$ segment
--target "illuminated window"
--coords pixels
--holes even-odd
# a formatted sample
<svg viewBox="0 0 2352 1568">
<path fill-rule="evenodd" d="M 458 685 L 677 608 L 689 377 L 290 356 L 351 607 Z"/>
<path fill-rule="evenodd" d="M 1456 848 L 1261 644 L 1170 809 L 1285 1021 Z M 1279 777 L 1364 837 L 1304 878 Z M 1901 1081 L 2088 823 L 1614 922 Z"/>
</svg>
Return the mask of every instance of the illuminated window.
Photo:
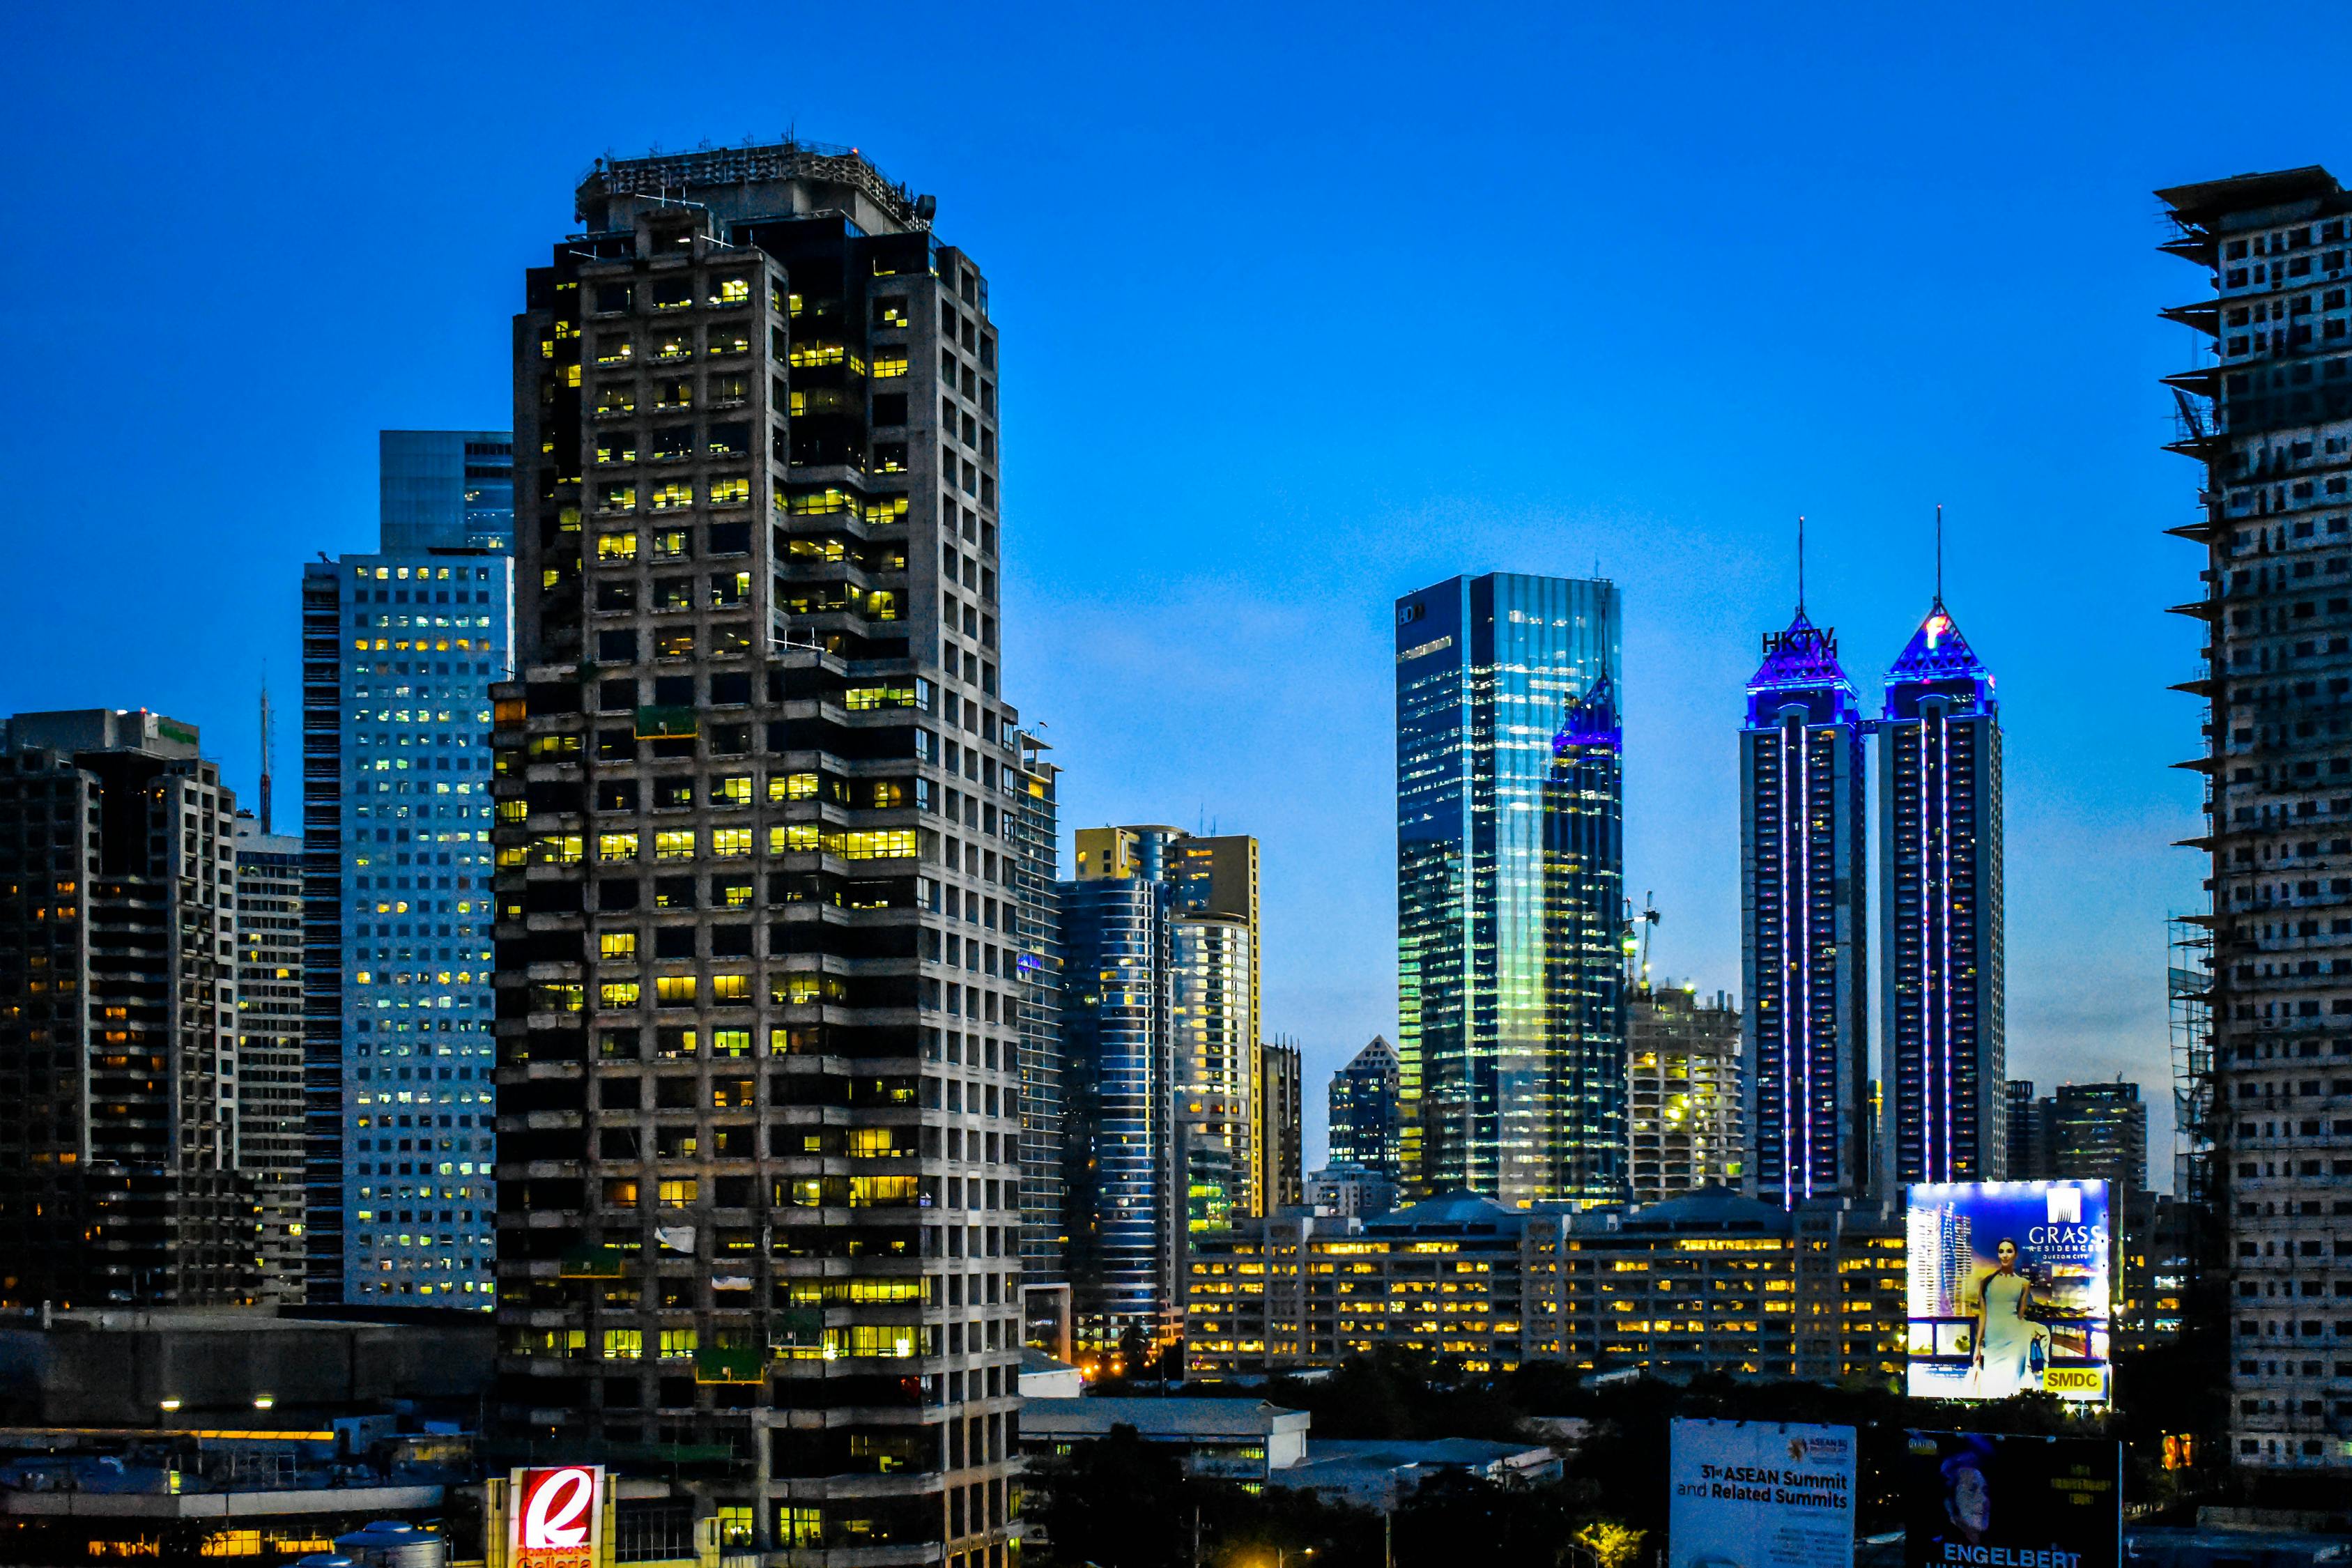
<svg viewBox="0 0 2352 1568">
<path fill-rule="evenodd" d="M 712 1055 L 727 1057 L 742 1057 L 750 1054 L 751 1047 L 751 1034 L 749 1029 L 736 1028 L 721 1028 L 712 1032 Z"/>
<path fill-rule="evenodd" d="M 720 776 L 711 780 L 709 788 L 709 800 L 711 805 L 724 806 L 741 806 L 751 805 L 752 798 L 752 778 L 747 774 Z"/>
<path fill-rule="evenodd" d="M 832 836 L 838 842 L 829 842 L 827 847 L 845 858 L 856 859 L 912 857 L 916 851 L 916 832 L 912 829 L 846 832 Z"/>
<path fill-rule="evenodd" d="M 691 506 L 695 498 L 692 483 L 682 480 L 670 480 L 660 485 L 652 491 L 651 507 L 656 511 L 680 510 Z"/>
<path fill-rule="evenodd" d="M 712 481 L 709 504 L 714 507 L 726 507 L 748 504 L 750 500 L 750 479 L 744 477 L 718 478 Z"/>
<path fill-rule="evenodd" d="M 583 849 L 583 836 L 575 834 L 541 835 L 534 841 L 532 859 L 539 864 L 570 865 L 579 863 Z"/>
<path fill-rule="evenodd" d="M 598 836 L 598 859 L 609 861 L 635 859 L 639 852 L 639 836 L 635 831 L 602 832 Z"/>
<path fill-rule="evenodd" d="M 625 426 L 617 429 L 599 431 L 595 444 L 595 460 L 602 464 L 632 463 L 637 460 L 636 442 L 634 431 Z"/>
<path fill-rule="evenodd" d="M 753 899 L 753 884 L 748 880 L 731 879 L 723 881 L 713 880 L 713 902 L 719 907 L 733 909 L 750 907 Z"/>
<path fill-rule="evenodd" d="M 626 563 L 635 561 L 638 553 L 638 539 L 635 532 L 627 533 L 610 533 L 599 535 L 596 542 L 596 553 L 600 561 Z"/>
<path fill-rule="evenodd" d="M 663 1206 L 685 1206 L 696 1203 L 698 1194 L 698 1182 L 694 1178 L 670 1178 L 658 1181 L 657 1188 L 658 1202 Z M 672 1331 L 665 1330 L 663 1333 L 665 1354 L 670 1353 L 667 1347 Z M 682 1331 L 690 1335 L 692 1331 Z"/>
<path fill-rule="evenodd" d="M 769 827 L 768 853 L 772 855 L 814 851 L 824 847 L 821 827 L 814 824 L 794 824 Z"/>
<path fill-rule="evenodd" d="M 633 1329 L 608 1329 L 604 1331 L 604 1360 L 636 1360 L 642 1358 L 643 1334 L 642 1330 Z"/>
<path fill-rule="evenodd" d="M 908 373 L 908 353 L 904 345 L 877 346 L 871 373 L 876 379 L 901 377 Z"/>
<path fill-rule="evenodd" d="M 714 358 L 748 353 L 751 345 L 751 329 L 749 323 L 713 324 L 709 328 L 707 353 Z"/>
<path fill-rule="evenodd" d="M 600 492 L 600 509 L 607 512 L 631 512 L 636 509 L 636 490 L 634 483 L 617 483 L 602 486 Z"/>
<path fill-rule="evenodd" d="M 625 335 L 605 335 L 598 339 L 596 348 L 596 363 L 602 365 L 617 365 L 630 363 L 634 357 L 633 341 Z"/>
<path fill-rule="evenodd" d="M 637 934 L 633 931 L 608 931 L 599 933 L 600 955 L 608 960 L 633 959 L 637 953 Z"/>
<path fill-rule="evenodd" d="M 653 557 L 658 561 L 684 559 L 690 555 L 690 532 L 682 529 L 667 529 L 656 531 L 653 535 Z"/>
<path fill-rule="evenodd" d="M 639 1004 L 641 997 L 640 984 L 635 980 L 624 981 L 606 981 L 600 983 L 600 1007 L 609 1010 L 635 1008 Z"/>
<path fill-rule="evenodd" d="M 692 975 L 668 975 L 657 977 L 656 983 L 656 1005 L 663 1007 L 691 1006 L 695 1003 L 697 993 L 697 977 Z"/>
<path fill-rule="evenodd" d="M 747 303 L 751 297 L 751 284 L 749 277 L 738 275 L 713 279 L 713 291 L 707 301 L 711 308 L 723 308 Z"/>
<path fill-rule="evenodd" d="M 816 798 L 819 788 L 819 774 L 813 773 L 772 775 L 769 781 L 769 798 L 772 802 L 789 800 L 804 800 Z"/>
<path fill-rule="evenodd" d="M 752 852 L 752 829 L 746 827 L 714 828 L 711 837 L 710 858 L 717 859 L 748 858 Z"/>
<path fill-rule="evenodd" d="M 696 831 L 690 828 L 660 831 L 655 834 L 655 857 L 656 860 L 675 860 L 692 858 L 696 849 Z"/>
<path fill-rule="evenodd" d="M 635 406 L 634 384 L 625 382 L 601 384 L 596 410 L 599 415 L 623 416 L 634 413 Z"/>
</svg>

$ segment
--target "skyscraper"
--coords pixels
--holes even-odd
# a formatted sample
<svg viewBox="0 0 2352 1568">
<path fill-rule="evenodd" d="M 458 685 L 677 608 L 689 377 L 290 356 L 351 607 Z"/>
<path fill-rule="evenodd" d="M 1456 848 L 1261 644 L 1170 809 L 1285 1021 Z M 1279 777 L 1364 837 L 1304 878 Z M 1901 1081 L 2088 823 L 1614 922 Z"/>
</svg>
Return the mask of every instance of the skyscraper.
<svg viewBox="0 0 2352 1568">
<path fill-rule="evenodd" d="M 1065 988 L 1062 1005 L 1067 1261 L 1078 1337 L 1093 1345 L 1110 1346 L 1131 1326 L 1155 1342 L 1173 1333 L 1177 1316 L 1182 1170 L 1173 1098 L 1175 1066 L 1171 1032 L 1171 889 L 1162 881 L 1136 876 L 1085 875 L 1058 888 Z"/>
<path fill-rule="evenodd" d="M 891 1561 L 1003 1568 L 1016 1528 L 1008 1448 L 1020 1352 L 1022 956 L 1023 750 L 1000 683 L 997 340 L 979 266 L 930 230 L 934 204 L 890 183 L 856 152 L 787 143 L 600 163 L 574 195 L 583 233 L 556 238 L 515 323 L 517 445 L 534 466 L 517 495 L 519 679 L 497 691 L 499 999 L 501 1421 L 539 1443 L 684 1444 L 719 1455 L 691 1507 L 739 1510 L 753 1546 L 805 1563 Z"/>
<path fill-rule="evenodd" d="M 504 431 L 384 431 L 381 436 L 381 549 L 304 565 L 304 950 L 308 1293 L 310 1301 L 490 1307 L 495 1239 L 491 1182 L 495 1120 L 491 921 L 490 686 L 512 669 L 511 437 Z"/>
<path fill-rule="evenodd" d="M 2001 735 L 1992 680 L 1947 612 L 1939 590 L 1927 616 L 1887 674 L 1878 746 L 1882 910 L 1880 919 L 1881 1019 L 1885 1034 L 1884 1074 L 1895 1183 L 2001 1180 L 2006 1166 Z"/>
<path fill-rule="evenodd" d="M 1303 1164 L 1301 1098 L 1302 1052 L 1296 1044 L 1271 1042 L 1261 1046 L 1262 1092 L 1258 1141 L 1265 1182 L 1261 1204 L 1262 1213 L 1272 1214 L 1305 1202 Z"/>
<path fill-rule="evenodd" d="M 1629 1037 L 1630 1196 L 1636 1203 L 1654 1202 L 1706 1185 L 1738 1185 L 1745 1180 L 1748 1153 L 1740 1065 L 1740 1012 L 1722 993 L 1704 1001 L 1694 991 L 1642 984 L 1631 1000 Z"/>
<path fill-rule="evenodd" d="M 1043 756 L 1050 746 L 1025 730 L 1021 734 L 1013 818 L 1016 884 L 1013 929 L 1016 976 L 1022 983 L 1020 1007 L 1022 1257 L 1024 1287 L 1067 1282 L 1065 1157 L 1066 1111 L 1061 1013 L 1063 965 L 1058 878 L 1058 767 Z"/>
<path fill-rule="evenodd" d="M 2037 1100 L 2032 1080 L 2008 1080 L 2005 1087 L 2005 1179 L 2012 1181 L 2048 1180 L 2054 1174 L 2050 1159 L 2053 1139 L 2049 1122 L 2050 1100 Z"/>
<path fill-rule="evenodd" d="M 2199 183 L 2159 192 L 2176 227 L 2163 249 L 2193 262 L 2218 294 L 2163 312 L 2200 332 L 2199 365 L 2168 378 L 2179 416 L 2174 449 L 2200 463 L 2198 510 L 2168 531 L 2200 546 L 2199 593 L 2178 609 L 2200 621 L 2208 639 L 2187 690 L 2207 701 L 2202 753 L 2186 765 L 2206 775 L 2208 826 L 2195 846 L 2210 852 L 2210 954 L 2181 952 L 2175 962 L 2210 1018 L 2210 1041 L 2190 1037 L 2186 1131 L 2192 1152 L 2182 1194 L 2222 1217 L 2208 1276 L 2226 1281 L 2231 1457 L 2243 1465 L 2352 1468 L 2339 1386 L 2330 1387 L 2312 1344 L 2352 1321 L 2319 1310 L 2352 1289 L 2352 1258 L 2336 1247 L 2352 1206 L 2336 1173 L 2352 1161 L 2343 1059 L 2352 1054 L 2352 881 L 2343 874 L 2352 819 L 2352 740 L 2342 720 L 2341 694 L 2352 674 L 2352 620 L 2341 588 L 2352 542 L 2352 356 L 2345 353 L 2352 276 L 2352 194 L 2316 166 Z M 2193 984 L 2209 957 L 2210 989 Z"/>
<path fill-rule="evenodd" d="M 2147 1114 L 2138 1084 L 2119 1079 L 2112 1081 L 2062 1084 L 2055 1092 L 2050 1123 L 2053 1139 L 2052 1175 L 2058 1178 L 2104 1180 L 2109 1184 L 2118 1214 L 2128 1197 L 2147 1188 Z"/>
<path fill-rule="evenodd" d="M 1402 1135 L 1399 1099 L 1399 1058 L 1393 1047 L 1383 1037 L 1376 1036 L 1330 1079 L 1327 1092 L 1328 1162 L 1334 1167 L 1350 1167 L 1375 1172 L 1394 1184 L 1401 1173 Z"/>
<path fill-rule="evenodd" d="M 235 803 L 191 726 L 146 710 L 21 713 L 0 725 L 0 1305 L 229 1304 L 252 1302 L 259 1292 L 257 1174 L 239 1162 L 263 1151 L 240 1140 Z"/>
<path fill-rule="evenodd" d="M 1837 661 L 1834 630 L 1814 627 L 1801 605 L 1787 630 L 1763 637 L 1763 661 L 1747 686 L 1747 715 L 1741 733 L 1743 984 L 1749 1004 L 1743 1018 L 1745 1120 L 1755 1154 L 1748 1180 L 1759 1195 L 1790 1208 L 1809 1198 L 1863 1194 L 1873 1184 L 1866 981 L 1868 975 L 1864 733 L 1853 686 Z"/>
<path fill-rule="evenodd" d="M 304 996 L 302 984 L 304 845 L 299 837 L 267 833 L 255 818 L 240 814 L 235 823 L 238 1163 L 255 1182 L 259 1277 L 257 1298 L 265 1304 L 295 1304 L 306 1300 Z"/>
<path fill-rule="evenodd" d="M 1509 1203 L 1622 1196 L 1623 1126 L 1621 813 L 1616 705 L 1618 593 L 1612 583 L 1499 574 L 1448 580 L 1396 603 L 1400 1077 L 1405 1186 L 1415 1196 L 1462 1187 Z"/>
</svg>

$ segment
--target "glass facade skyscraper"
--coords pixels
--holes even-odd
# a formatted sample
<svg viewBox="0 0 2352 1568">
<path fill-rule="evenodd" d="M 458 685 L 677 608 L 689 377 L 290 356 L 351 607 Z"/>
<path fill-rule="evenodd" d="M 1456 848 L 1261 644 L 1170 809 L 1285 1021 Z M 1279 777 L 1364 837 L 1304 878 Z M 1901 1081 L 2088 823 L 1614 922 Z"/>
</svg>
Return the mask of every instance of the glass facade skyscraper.
<svg viewBox="0 0 2352 1568">
<path fill-rule="evenodd" d="M 1745 1121 L 1753 1145 L 1753 1185 L 1759 1195 L 1790 1208 L 1809 1198 L 1863 1194 L 1872 1184 L 1867 1015 L 1867 865 L 1864 848 L 1864 728 L 1853 684 L 1838 663 L 1834 630 L 1814 627 L 1801 607 L 1787 630 L 1763 638 L 1763 661 L 1747 686 L 1747 711 L 1741 733 L 1743 984 L 1749 1005 L 1743 1017 Z"/>
<path fill-rule="evenodd" d="M 382 549 L 304 567 L 304 1033 L 309 1299 L 312 1301 L 490 1308 L 495 1245 L 489 686 L 511 672 L 513 599 L 510 438 L 503 432 L 384 432 Z"/>
<path fill-rule="evenodd" d="M 1454 579 L 1398 600 L 1396 624 L 1401 1100 L 1406 1188 L 1423 1197 L 1461 1186 L 1510 1203 L 1622 1195 L 1624 1079 L 1620 733 L 1617 713 L 1619 594 L 1612 582 L 1496 574 Z"/>
<path fill-rule="evenodd" d="M 1881 880 L 1881 1026 L 1886 1031 L 1885 1077 L 1894 1180 L 1904 1183 L 2001 1180 L 2006 1175 L 2001 738 L 1992 679 L 1970 650 L 1939 596 L 1888 674 L 1878 738 Z"/>
</svg>

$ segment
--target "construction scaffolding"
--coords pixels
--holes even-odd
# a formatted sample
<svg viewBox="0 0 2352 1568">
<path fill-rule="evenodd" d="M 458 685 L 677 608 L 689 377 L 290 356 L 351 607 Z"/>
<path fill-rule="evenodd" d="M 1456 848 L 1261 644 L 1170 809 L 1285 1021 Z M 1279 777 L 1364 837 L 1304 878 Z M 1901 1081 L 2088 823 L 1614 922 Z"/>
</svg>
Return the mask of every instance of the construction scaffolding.
<svg viewBox="0 0 2352 1568">
<path fill-rule="evenodd" d="M 2175 1108 L 2174 1143 L 2175 1194 L 2197 1215 L 2210 1215 L 2215 1198 L 2214 1140 L 2217 1102 L 2211 1029 L 2214 979 L 2213 919 L 2206 915 L 2175 915 L 2167 921 L 2168 1019 Z M 2191 1270 L 2197 1267 L 2201 1248 L 2191 1247 Z"/>
</svg>

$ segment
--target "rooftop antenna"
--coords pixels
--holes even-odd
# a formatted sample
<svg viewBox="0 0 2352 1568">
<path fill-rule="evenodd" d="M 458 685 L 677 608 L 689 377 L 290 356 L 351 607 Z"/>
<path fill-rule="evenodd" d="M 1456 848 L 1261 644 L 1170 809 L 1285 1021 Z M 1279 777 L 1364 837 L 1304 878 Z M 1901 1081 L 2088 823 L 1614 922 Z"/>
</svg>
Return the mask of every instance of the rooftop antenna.
<svg viewBox="0 0 2352 1568">
<path fill-rule="evenodd" d="M 1935 547 L 1935 602 L 1940 605 L 1943 574 L 1943 506 L 1939 502 L 1936 508 Z"/>
<path fill-rule="evenodd" d="M 1797 614 L 1801 618 L 1804 613 L 1805 592 L 1804 576 L 1804 537 L 1805 519 L 1802 513 L 1797 518 Z"/>
<path fill-rule="evenodd" d="M 272 816 L 271 730 L 272 714 L 268 690 L 265 666 L 260 692 L 260 738 L 259 830 L 264 836 L 271 833 Z"/>
</svg>

